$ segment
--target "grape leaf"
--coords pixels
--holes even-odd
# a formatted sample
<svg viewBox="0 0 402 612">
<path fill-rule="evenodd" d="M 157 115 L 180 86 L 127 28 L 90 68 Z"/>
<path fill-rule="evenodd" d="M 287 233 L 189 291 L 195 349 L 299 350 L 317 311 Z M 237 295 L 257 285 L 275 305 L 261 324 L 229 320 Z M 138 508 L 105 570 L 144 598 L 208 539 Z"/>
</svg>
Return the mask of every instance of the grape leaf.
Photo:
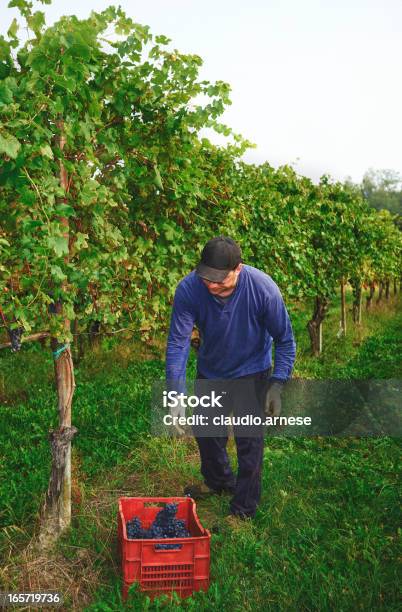
<svg viewBox="0 0 402 612">
<path fill-rule="evenodd" d="M 4 154 L 13 159 L 15 159 L 17 156 L 21 146 L 20 142 L 12 135 L 7 133 L 2 132 L 4 133 L 0 133 L 0 154 Z"/>
</svg>

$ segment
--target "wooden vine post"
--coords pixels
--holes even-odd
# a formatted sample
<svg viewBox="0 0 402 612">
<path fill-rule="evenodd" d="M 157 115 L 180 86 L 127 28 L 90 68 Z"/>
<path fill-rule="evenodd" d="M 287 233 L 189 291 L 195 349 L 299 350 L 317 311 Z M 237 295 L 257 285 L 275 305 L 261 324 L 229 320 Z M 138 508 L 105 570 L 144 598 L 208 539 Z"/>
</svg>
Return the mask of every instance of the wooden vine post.
<svg viewBox="0 0 402 612">
<path fill-rule="evenodd" d="M 360 279 L 357 277 L 352 277 L 350 281 L 353 291 L 353 299 L 352 314 L 353 322 L 357 325 L 361 325 L 361 318 L 362 296 L 362 285 Z"/>
<path fill-rule="evenodd" d="M 378 296 L 376 302 L 376 303 L 380 303 L 382 300 L 382 298 L 384 290 L 385 284 L 383 280 L 380 280 L 379 285 L 379 291 Z"/>
<path fill-rule="evenodd" d="M 342 278 L 340 286 L 341 290 L 341 326 L 342 336 L 346 336 L 347 323 L 346 322 L 346 308 L 345 283 L 344 278 Z"/>
<path fill-rule="evenodd" d="M 386 300 L 389 300 L 390 298 L 390 280 L 388 279 L 386 279 L 385 284 L 385 294 Z"/>
<path fill-rule="evenodd" d="M 360 286 L 359 291 L 359 293 L 357 301 L 357 306 L 355 303 L 353 313 L 354 321 L 359 325 L 361 325 L 362 319 L 362 302 L 361 295 L 362 291 Z"/>
<path fill-rule="evenodd" d="M 325 297 L 321 297 L 317 296 L 315 299 L 313 316 L 307 324 L 307 328 L 310 336 L 312 355 L 317 356 L 321 354 L 322 350 L 322 324 L 329 306 L 329 299 Z"/>
<path fill-rule="evenodd" d="M 366 308 L 368 311 L 371 307 L 372 302 L 375 292 L 375 282 L 373 281 L 370 282 L 369 290 L 369 294 L 370 295 L 366 296 Z"/>
<path fill-rule="evenodd" d="M 322 328 L 322 320 L 319 324 L 318 332 L 319 330 L 318 339 L 318 354 L 321 354 L 323 349 L 323 345 Z"/>
<path fill-rule="evenodd" d="M 41 529 L 39 537 L 40 544 L 45 548 L 52 544 L 71 523 L 71 442 L 77 430 L 71 423 L 71 414 L 72 400 L 75 388 L 74 369 L 70 345 L 68 343 L 60 344 L 56 337 L 51 337 L 51 346 L 54 362 L 54 366 L 58 403 L 59 425 L 58 429 L 50 432 L 50 438 L 52 457 L 52 466 L 50 479 L 41 518 Z M 60 181 L 65 194 L 68 190 L 67 172 L 62 162 L 60 162 Z M 69 222 L 67 217 L 60 217 L 59 221 L 64 228 L 63 236 L 69 244 Z M 65 147 L 64 124 L 60 121 L 58 127 L 60 132 L 58 145 L 61 151 Z M 71 325 L 69 319 L 65 318 L 63 323 L 65 335 L 69 334 Z M 57 315 L 62 315 L 63 307 L 61 302 L 57 301 L 54 308 Z M 65 283 L 62 283 L 62 289 L 66 290 Z M 67 254 L 64 261 L 68 262 L 69 257 Z"/>
</svg>

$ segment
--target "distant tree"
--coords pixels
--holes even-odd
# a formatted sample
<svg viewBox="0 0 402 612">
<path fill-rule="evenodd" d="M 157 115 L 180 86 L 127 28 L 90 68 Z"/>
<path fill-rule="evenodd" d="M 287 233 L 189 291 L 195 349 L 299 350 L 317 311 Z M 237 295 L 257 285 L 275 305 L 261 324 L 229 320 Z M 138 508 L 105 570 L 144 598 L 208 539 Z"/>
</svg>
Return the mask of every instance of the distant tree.
<svg viewBox="0 0 402 612">
<path fill-rule="evenodd" d="M 370 168 L 364 175 L 361 185 L 361 189 L 364 196 L 372 207 L 378 210 L 386 209 L 395 214 L 402 215 L 402 177 L 400 173 L 394 170 L 387 169 L 377 170 Z"/>
</svg>

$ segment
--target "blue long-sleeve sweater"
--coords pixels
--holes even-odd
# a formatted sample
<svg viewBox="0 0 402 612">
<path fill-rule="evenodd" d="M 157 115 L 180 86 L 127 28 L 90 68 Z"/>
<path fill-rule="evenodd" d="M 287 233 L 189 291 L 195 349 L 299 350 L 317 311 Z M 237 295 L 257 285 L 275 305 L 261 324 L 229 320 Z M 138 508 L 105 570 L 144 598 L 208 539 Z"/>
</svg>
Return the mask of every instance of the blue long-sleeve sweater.
<svg viewBox="0 0 402 612">
<path fill-rule="evenodd" d="M 174 299 L 166 352 L 166 379 L 176 383 L 175 388 L 185 389 L 186 368 L 190 347 L 191 334 L 195 323 L 200 332 L 201 343 L 198 354 L 198 368 L 201 374 L 208 378 L 236 378 L 264 370 L 271 366 L 272 358 L 272 341 L 275 345 L 275 361 L 272 377 L 284 381 L 290 378 L 296 354 L 296 346 L 290 319 L 278 287 L 269 275 L 249 265 L 243 265 L 235 289 L 227 301 L 223 303 L 209 292 L 207 288 L 194 270 L 182 279 L 176 289 Z"/>
</svg>

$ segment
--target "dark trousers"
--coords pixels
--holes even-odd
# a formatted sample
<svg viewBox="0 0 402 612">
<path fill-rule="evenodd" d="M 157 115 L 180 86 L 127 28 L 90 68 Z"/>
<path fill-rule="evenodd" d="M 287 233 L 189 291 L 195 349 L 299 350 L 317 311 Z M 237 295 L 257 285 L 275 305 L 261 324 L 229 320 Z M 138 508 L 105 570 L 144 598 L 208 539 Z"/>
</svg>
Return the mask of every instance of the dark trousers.
<svg viewBox="0 0 402 612">
<path fill-rule="evenodd" d="M 213 430 L 207 431 L 198 427 L 192 427 L 199 448 L 201 463 L 201 473 L 207 486 L 218 491 L 227 488 L 235 490 L 230 505 L 231 514 L 254 517 L 261 495 L 261 489 L 264 437 L 262 426 L 250 428 L 235 425 L 233 429 L 238 461 L 237 479 L 232 470 L 226 449 L 228 438 L 227 426 L 217 427 L 215 436 Z M 216 381 L 205 377 L 197 370 L 197 381 L 195 385 L 195 395 L 201 395 L 214 389 L 219 393 L 223 393 L 224 408 L 207 410 L 209 417 L 214 414 L 220 414 L 229 415 L 232 411 L 234 416 L 240 417 L 248 414 L 262 418 L 262 405 L 268 380 L 272 372 L 272 368 L 236 379 Z"/>
</svg>

